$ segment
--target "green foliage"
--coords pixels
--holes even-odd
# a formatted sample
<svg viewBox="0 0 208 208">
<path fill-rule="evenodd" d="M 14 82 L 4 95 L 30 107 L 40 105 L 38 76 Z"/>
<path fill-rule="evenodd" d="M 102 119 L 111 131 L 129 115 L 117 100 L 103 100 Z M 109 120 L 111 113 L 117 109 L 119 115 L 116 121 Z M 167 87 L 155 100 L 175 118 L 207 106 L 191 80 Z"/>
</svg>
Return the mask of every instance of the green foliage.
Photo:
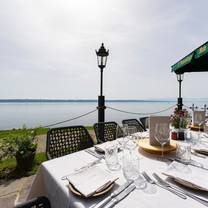
<svg viewBox="0 0 208 208">
<path fill-rule="evenodd" d="M 4 130 L 0 130 L 0 138 L 8 138 L 9 135 L 16 135 L 16 136 L 20 135 L 24 132 L 26 131 L 30 132 L 34 130 L 35 129 L 28 129 L 20 128 L 22 129 L 18 129 Z M 36 132 L 38 136 L 39 135 L 46 134 L 48 130 L 47 128 L 38 127 L 40 128 L 36 128 Z"/>
<path fill-rule="evenodd" d="M 23 157 L 25 156 L 36 150 L 37 146 L 36 136 L 37 134 L 37 129 L 32 130 L 28 130 L 25 125 L 17 134 L 16 133 L 12 134 L 13 133 L 8 134 L 6 138 L 1 139 L 0 144 L 0 159 L 8 158 L 16 154 L 17 150 Z"/>
<path fill-rule="evenodd" d="M 4 160 L 0 161 L 0 179 L 14 179 L 28 176 L 32 175 L 36 173 L 41 163 L 47 160 L 45 154 L 46 153 L 37 153 L 34 162 L 33 160 L 33 164 L 30 170 L 24 171 L 17 168 L 16 167 L 16 161 L 15 157 L 11 157 Z"/>
</svg>

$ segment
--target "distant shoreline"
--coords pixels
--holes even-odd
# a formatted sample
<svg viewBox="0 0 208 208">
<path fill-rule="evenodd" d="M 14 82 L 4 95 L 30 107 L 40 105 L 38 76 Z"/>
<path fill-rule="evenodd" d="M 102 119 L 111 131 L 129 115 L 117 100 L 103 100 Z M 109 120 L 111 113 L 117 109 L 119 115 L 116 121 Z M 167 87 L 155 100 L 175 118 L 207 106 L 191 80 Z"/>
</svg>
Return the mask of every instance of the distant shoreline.
<svg viewBox="0 0 208 208">
<path fill-rule="evenodd" d="M 86 103 L 93 102 L 97 103 L 97 100 L 95 99 L 0 99 L 0 103 Z M 126 99 L 128 100 L 122 99 L 106 99 L 106 102 L 124 102 L 128 103 L 129 102 L 133 103 L 136 102 L 140 103 L 149 102 L 167 102 L 176 103 L 177 101 L 177 99 L 148 99 L 144 100 L 134 99 Z M 200 102 L 208 102 L 208 98 L 188 98 L 183 100 L 185 101 L 183 102 L 191 102 L 195 101 Z"/>
<path fill-rule="evenodd" d="M 97 104 L 97 100 L 93 99 L 0 99 L 0 103 L 67 103 L 78 102 L 82 103 L 89 102 L 96 102 Z M 176 102 L 176 100 L 129 100 L 118 99 L 114 100 L 106 100 L 106 102 Z"/>
</svg>

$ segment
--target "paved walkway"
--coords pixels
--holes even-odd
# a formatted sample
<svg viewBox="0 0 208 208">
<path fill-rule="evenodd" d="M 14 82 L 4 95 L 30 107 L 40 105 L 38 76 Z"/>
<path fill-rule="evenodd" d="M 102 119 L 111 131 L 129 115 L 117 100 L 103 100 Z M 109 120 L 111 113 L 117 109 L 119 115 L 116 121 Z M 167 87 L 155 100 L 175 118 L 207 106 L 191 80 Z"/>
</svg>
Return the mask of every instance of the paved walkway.
<svg viewBox="0 0 208 208">
<path fill-rule="evenodd" d="M 35 175 L 31 175 L 33 176 L 26 177 L 19 179 L 6 181 L 4 180 L 0 180 L 0 208 L 13 208 L 15 204 L 25 201 Z M 45 152 L 46 148 L 46 135 L 40 135 L 38 138 L 38 143 L 37 152 Z M 89 131 L 89 132 L 93 139 L 95 136 L 94 131 Z"/>
</svg>

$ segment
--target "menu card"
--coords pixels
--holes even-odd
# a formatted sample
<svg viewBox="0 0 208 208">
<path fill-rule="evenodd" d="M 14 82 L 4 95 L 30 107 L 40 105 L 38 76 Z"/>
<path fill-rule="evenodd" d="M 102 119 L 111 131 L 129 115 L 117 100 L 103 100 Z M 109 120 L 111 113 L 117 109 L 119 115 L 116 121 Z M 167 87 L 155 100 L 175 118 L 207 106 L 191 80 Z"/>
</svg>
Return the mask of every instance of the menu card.
<svg viewBox="0 0 208 208">
<path fill-rule="evenodd" d="M 149 125 L 150 123 L 149 137 L 150 135 L 150 145 L 155 146 L 160 146 L 160 144 L 155 138 L 155 127 L 157 123 L 165 123 L 170 124 L 170 117 L 168 116 L 150 116 Z M 169 144 L 168 142 L 167 144 Z"/>
<path fill-rule="evenodd" d="M 91 167 L 83 171 L 72 174 L 68 176 L 67 177 L 68 181 L 82 194 L 86 197 L 88 197 L 92 195 L 96 192 L 107 186 L 113 182 L 117 179 L 117 177 L 103 168 L 98 165 Z"/>
</svg>

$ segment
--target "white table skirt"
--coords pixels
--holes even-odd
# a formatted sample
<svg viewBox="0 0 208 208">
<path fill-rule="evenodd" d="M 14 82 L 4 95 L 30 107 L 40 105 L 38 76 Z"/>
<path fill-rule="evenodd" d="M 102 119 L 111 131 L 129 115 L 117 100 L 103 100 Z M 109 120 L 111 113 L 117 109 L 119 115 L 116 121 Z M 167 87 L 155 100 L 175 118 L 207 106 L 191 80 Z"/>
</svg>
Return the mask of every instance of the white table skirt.
<svg viewBox="0 0 208 208">
<path fill-rule="evenodd" d="M 61 180 L 61 177 L 66 175 L 71 172 L 76 168 L 82 167 L 84 165 L 96 159 L 95 157 L 89 154 L 84 151 L 80 151 L 75 153 L 58 158 L 42 163 L 40 168 L 33 183 L 29 194 L 28 199 L 42 195 L 48 197 L 50 201 L 53 208 L 78 208 L 91 207 L 101 200 L 107 195 L 89 199 L 84 199 L 80 197 L 76 196 L 69 190 L 68 186 L 68 182 Z M 120 208 L 132 207 L 147 208 L 153 208 L 157 207 L 162 208 L 174 208 L 178 207 L 189 208 L 193 208 L 206 207 L 190 198 L 184 200 L 173 194 L 167 191 L 155 186 L 148 184 L 146 188 L 142 190 L 135 190 L 127 197 L 116 205 L 115 207 Z M 143 171 L 144 170 L 151 175 L 154 172 L 159 173 L 162 177 L 161 172 L 166 169 L 168 164 L 164 162 L 158 160 L 154 158 L 154 155 L 147 154 L 142 151 L 138 154 L 140 154 L 140 170 Z M 122 171 L 118 171 L 114 174 L 118 174 L 119 178 L 116 182 L 114 189 L 125 182 Z M 105 161 L 102 161 L 103 168 L 106 168 Z M 208 198 L 208 193 L 203 193 L 204 197 Z M 208 177 L 208 170 L 207 175 Z"/>
</svg>

